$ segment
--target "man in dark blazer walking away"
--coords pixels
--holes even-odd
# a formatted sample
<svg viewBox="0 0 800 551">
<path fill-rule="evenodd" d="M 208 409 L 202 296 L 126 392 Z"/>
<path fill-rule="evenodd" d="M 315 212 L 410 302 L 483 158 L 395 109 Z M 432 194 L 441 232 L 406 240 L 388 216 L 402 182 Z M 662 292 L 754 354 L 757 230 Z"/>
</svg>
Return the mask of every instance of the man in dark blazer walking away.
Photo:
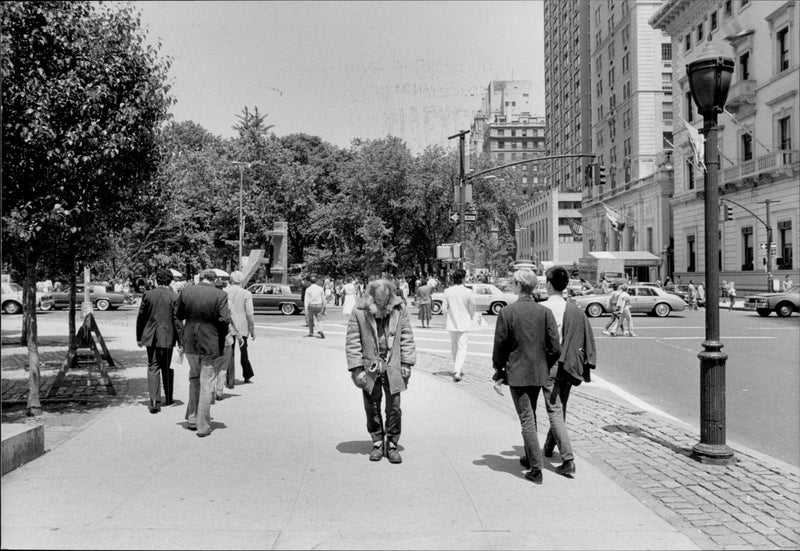
<svg viewBox="0 0 800 551">
<path fill-rule="evenodd" d="M 215 364 L 221 353 L 230 320 L 227 296 L 225 292 L 215 287 L 216 274 L 212 269 L 201 272 L 199 285 L 186 287 L 179 296 L 176 313 L 178 318 L 185 321 L 183 336 L 184 349 L 190 369 L 189 379 L 190 385 L 186 416 L 189 430 L 197 430 L 198 436 L 205 437 L 211 433 L 210 410 L 215 390 Z"/>
<path fill-rule="evenodd" d="M 169 270 L 161 269 L 156 274 L 157 287 L 147 292 L 142 299 L 137 317 L 136 334 L 138 345 L 146 347 L 148 362 L 148 385 L 150 400 L 149 409 L 150 413 L 159 413 L 161 404 L 160 379 L 163 379 L 165 405 L 171 405 L 173 401 L 174 370 L 170 367 L 174 347 L 182 342 L 182 326 L 175 313 L 178 296 L 169 286 L 172 281 L 172 275 Z"/>
<path fill-rule="evenodd" d="M 514 272 L 513 283 L 520 300 L 500 310 L 496 324 L 492 361 L 495 371 L 507 370 L 507 381 L 514 404 L 520 420 L 526 456 L 520 462 L 530 469 L 525 478 L 541 485 L 543 463 L 542 454 L 538 439 L 535 413 L 539 391 L 542 390 L 551 427 L 560 441 L 560 435 L 566 434 L 562 409 L 558 394 L 553 392 L 550 371 L 560 357 L 561 350 L 557 324 L 552 311 L 536 303 L 531 295 L 537 284 L 537 277 L 531 270 L 524 269 Z"/>
</svg>

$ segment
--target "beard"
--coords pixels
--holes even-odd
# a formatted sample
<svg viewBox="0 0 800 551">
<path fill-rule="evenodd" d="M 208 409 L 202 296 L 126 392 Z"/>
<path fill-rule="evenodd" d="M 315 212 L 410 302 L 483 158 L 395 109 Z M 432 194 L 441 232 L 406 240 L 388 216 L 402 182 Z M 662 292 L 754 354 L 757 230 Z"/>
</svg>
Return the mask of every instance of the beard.
<svg viewBox="0 0 800 551">
<path fill-rule="evenodd" d="M 385 307 L 381 307 L 377 304 L 375 302 L 373 297 L 369 296 L 367 299 L 367 306 L 369 311 L 375 318 L 380 319 L 384 318 L 391 313 L 391 304 L 387 304 Z"/>
</svg>

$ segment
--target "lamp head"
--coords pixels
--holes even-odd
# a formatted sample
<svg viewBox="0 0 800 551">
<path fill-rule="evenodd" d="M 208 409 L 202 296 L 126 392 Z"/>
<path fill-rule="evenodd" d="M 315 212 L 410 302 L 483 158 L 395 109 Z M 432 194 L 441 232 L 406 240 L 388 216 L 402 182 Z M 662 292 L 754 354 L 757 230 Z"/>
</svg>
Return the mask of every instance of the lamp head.
<svg viewBox="0 0 800 551">
<path fill-rule="evenodd" d="M 706 118 L 721 112 L 726 102 L 731 81 L 734 64 L 733 60 L 722 56 L 721 52 L 709 42 L 694 61 L 688 64 L 687 68 L 690 90 L 699 113 Z"/>
</svg>

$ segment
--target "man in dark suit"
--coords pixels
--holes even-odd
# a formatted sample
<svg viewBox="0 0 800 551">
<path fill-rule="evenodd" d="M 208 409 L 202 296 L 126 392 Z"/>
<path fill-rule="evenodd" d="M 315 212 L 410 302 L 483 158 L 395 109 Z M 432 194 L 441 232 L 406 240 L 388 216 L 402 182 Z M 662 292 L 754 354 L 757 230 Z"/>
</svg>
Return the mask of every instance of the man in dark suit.
<svg viewBox="0 0 800 551">
<path fill-rule="evenodd" d="M 183 327 L 175 315 L 175 308 L 179 296 L 169 288 L 173 276 L 169 270 L 163 269 L 156 273 L 157 287 L 143 296 L 137 317 L 136 332 L 138 345 L 146 347 L 148 362 L 148 384 L 150 400 L 149 409 L 150 413 L 159 413 L 161 404 L 160 379 L 163 379 L 165 405 L 171 405 L 173 401 L 173 392 L 174 370 L 170 367 L 174 346 L 181 341 Z"/>
<path fill-rule="evenodd" d="M 189 430 L 196 430 L 199 437 L 209 436 L 211 430 L 210 406 L 214 398 L 215 364 L 220 355 L 230 319 L 227 297 L 225 292 L 215 287 L 216 274 L 212 269 L 201 272 L 199 285 L 185 287 L 179 296 L 176 311 L 178 319 L 185 320 L 183 335 L 184 350 L 190 369 L 189 379 L 190 385 L 186 416 Z"/>
<path fill-rule="evenodd" d="M 538 439 L 535 413 L 539 391 L 542 390 L 551 427 L 557 438 L 566 433 L 562 408 L 558 394 L 553 391 L 550 371 L 560 357 L 561 351 L 558 327 L 552 311 L 536 303 L 531 295 L 537 284 L 537 277 L 530 269 L 516 270 L 513 276 L 513 283 L 519 295 L 519 300 L 501 310 L 496 323 L 492 362 L 496 371 L 506 370 L 511 396 L 520 420 L 526 456 L 520 462 L 531 470 L 525 476 L 534 483 L 541 484 L 543 463 L 542 454 Z"/>
</svg>

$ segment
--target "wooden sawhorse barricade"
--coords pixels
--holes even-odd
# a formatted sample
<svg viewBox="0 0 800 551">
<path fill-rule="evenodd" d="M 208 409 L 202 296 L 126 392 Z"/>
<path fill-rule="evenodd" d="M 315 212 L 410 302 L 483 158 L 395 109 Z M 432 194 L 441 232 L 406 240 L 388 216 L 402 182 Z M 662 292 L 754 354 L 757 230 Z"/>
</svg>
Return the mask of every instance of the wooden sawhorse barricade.
<svg viewBox="0 0 800 551">
<path fill-rule="evenodd" d="M 47 398 L 54 397 L 62 383 L 68 370 L 74 367 L 85 367 L 87 371 L 87 385 L 90 384 L 88 377 L 92 367 L 96 367 L 100 375 L 100 382 L 104 384 L 109 395 L 117 395 L 103 361 L 107 361 L 110 367 L 114 367 L 115 365 L 92 314 L 90 313 L 85 317 L 82 325 L 77 332 L 74 339 L 70 345 L 67 357 L 57 375 L 55 380 L 48 393 Z M 97 347 L 98 341 L 103 350 L 102 355 Z"/>
</svg>

